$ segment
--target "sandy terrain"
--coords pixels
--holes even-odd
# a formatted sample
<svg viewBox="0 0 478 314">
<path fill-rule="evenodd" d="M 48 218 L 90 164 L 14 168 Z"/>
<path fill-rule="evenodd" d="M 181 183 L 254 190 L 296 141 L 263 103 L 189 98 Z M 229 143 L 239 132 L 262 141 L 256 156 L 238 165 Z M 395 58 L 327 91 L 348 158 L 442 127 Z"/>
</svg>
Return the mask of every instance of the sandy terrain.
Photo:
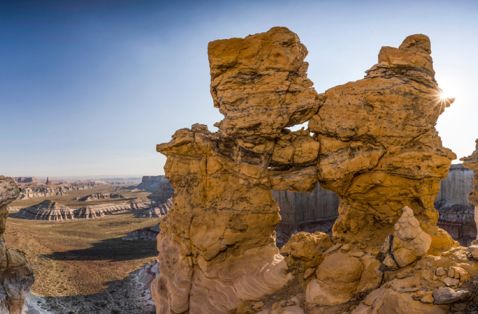
<svg viewBox="0 0 478 314">
<path fill-rule="evenodd" d="M 108 300 L 104 293 L 110 294 L 108 289 L 119 290 L 114 287 L 122 286 L 126 277 L 132 272 L 151 262 L 157 254 L 155 241 L 125 241 L 120 238 L 133 230 L 151 226 L 158 223 L 158 219 L 144 218 L 134 218 L 132 214 L 122 214 L 109 216 L 94 220 L 81 220 L 62 222 L 37 221 L 22 219 L 9 218 L 5 235 L 8 246 L 16 248 L 25 252 L 33 268 L 36 280 L 32 290 L 34 295 L 40 296 L 51 304 L 58 304 L 58 313 L 68 313 L 65 308 L 61 309 L 63 304 L 96 302 L 97 308 L 107 308 L 107 313 L 116 312 L 111 309 L 114 300 Z M 72 307 L 70 313 L 78 313 L 76 309 Z"/>
</svg>

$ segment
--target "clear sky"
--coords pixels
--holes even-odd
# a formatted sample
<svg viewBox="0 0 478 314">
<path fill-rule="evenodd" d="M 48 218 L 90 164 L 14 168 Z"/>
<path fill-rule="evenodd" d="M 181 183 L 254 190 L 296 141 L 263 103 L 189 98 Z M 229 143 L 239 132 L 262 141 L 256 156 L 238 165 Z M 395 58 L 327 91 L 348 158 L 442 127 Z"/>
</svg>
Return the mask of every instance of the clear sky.
<svg viewBox="0 0 478 314">
<path fill-rule="evenodd" d="M 261 1 L 178 1 L 104 0 L 12 1 L 0 0 L 0 174 L 11 175 L 62 176 L 163 174 L 164 157 L 155 152 L 155 144 L 168 141 L 174 130 L 199 122 L 210 125 L 222 119 L 209 96 L 209 73 L 207 57 L 207 42 L 215 39 L 242 36 L 267 30 L 273 26 L 286 26 L 297 33 L 308 49 L 309 75 L 319 93 L 338 84 L 362 78 L 366 69 L 375 64 L 380 47 L 386 45 L 397 46 L 408 34 L 423 33 L 431 37 L 437 79 L 443 89 L 456 98 L 456 103 L 441 116 L 437 127 L 445 145 L 455 151 L 459 157 L 470 154 L 478 137 L 478 103 L 474 92 L 478 87 L 478 1 L 285 1 L 281 0 Z"/>
</svg>

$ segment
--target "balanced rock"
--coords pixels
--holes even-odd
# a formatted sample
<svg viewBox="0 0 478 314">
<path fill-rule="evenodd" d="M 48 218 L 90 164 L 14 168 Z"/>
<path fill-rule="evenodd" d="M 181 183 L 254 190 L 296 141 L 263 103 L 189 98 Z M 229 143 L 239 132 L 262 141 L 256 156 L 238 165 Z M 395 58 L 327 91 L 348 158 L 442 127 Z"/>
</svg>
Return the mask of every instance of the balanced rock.
<svg viewBox="0 0 478 314">
<path fill-rule="evenodd" d="M 264 33 L 211 42 L 208 49 L 211 77 L 211 94 L 215 105 L 224 116 L 216 132 L 210 132 L 205 125 L 195 124 L 189 129 L 177 130 L 169 143 L 157 145 L 157 150 L 167 156 L 165 173 L 174 188 L 175 196 L 169 213 L 161 222 L 161 232 L 158 236 L 160 273 L 151 286 L 158 313 L 222 313 L 237 311 L 259 302 L 264 305 L 261 311 L 273 311 L 270 305 L 291 291 L 304 293 L 307 313 L 349 312 L 360 309 L 361 313 L 446 313 L 447 307 L 416 301 L 411 294 L 418 290 L 417 280 L 421 280 L 424 290 L 431 291 L 444 283 L 433 272 L 438 267 L 460 266 L 471 275 L 478 274 L 478 267 L 467 259 L 466 252 L 443 230 L 437 227 L 438 214 L 434 207 L 434 199 L 455 155 L 442 144 L 435 127 L 438 117 L 454 99 L 439 99 L 440 90 L 435 80 L 429 38 L 420 34 L 407 37 L 398 48 L 385 47 L 380 51 L 377 64 L 369 69 L 364 79 L 331 88 L 322 94 L 317 94 L 307 76 L 306 49 L 296 34 L 283 27 L 275 27 Z M 337 193 L 340 199 L 339 214 L 330 239 L 300 233 L 284 246 L 285 259 L 276 246 L 274 229 L 280 220 L 278 208 L 272 196 L 271 190 L 310 191 L 318 184 Z M 381 254 L 399 260 L 386 269 L 378 258 Z M 308 128 L 292 132 L 288 127 L 307 122 Z M 379 254 L 385 241 L 388 249 Z M 315 276 L 310 272 L 316 265 Z"/>
<path fill-rule="evenodd" d="M 305 268 L 315 267 L 322 261 L 324 252 L 332 246 L 332 242 L 327 234 L 320 232 L 313 233 L 299 232 L 293 235 L 286 245 L 281 248 L 281 254 L 287 256 L 287 264 L 290 266 L 297 264 L 296 261 L 301 261 L 297 263 Z"/>
<path fill-rule="evenodd" d="M 382 251 L 385 257 L 383 263 L 390 268 L 398 268 L 406 266 L 412 263 L 417 259 L 427 253 L 431 244 L 431 237 L 421 229 L 419 221 L 414 217 L 413 210 L 408 207 L 404 207 L 402 215 L 394 226 L 395 231 L 394 231 L 393 235 L 389 236 L 385 242 Z"/>
</svg>

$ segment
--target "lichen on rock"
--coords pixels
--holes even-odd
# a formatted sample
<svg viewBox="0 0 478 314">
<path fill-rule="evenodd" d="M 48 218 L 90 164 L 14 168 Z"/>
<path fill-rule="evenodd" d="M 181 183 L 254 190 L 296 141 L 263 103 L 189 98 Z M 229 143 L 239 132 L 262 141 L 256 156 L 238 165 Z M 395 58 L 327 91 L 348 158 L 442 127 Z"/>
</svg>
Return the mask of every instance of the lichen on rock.
<svg viewBox="0 0 478 314">
<path fill-rule="evenodd" d="M 434 207 L 434 199 L 455 155 L 451 150 L 443 147 L 435 127 L 438 117 L 454 100 L 441 100 L 439 87 L 435 80 L 429 38 L 420 34 L 407 37 L 398 48 L 385 47 L 380 50 L 377 64 L 369 69 L 364 79 L 331 88 L 322 94 L 317 94 L 307 76 L 306 49 L 296 34 L 283 27 L 275 27 L 264 33 L 211 42 L 208 49 L 211 75 L 211 92 L 214 104 L 224 116 L 212 133 L 203 124 L 176 131 L 169 143 L 158 145 L 157 150 L 167 156 L 165 173 L 174 188 L 173 204 L 168 215 L 162 222 L 158 242 L 160 274 L 152 286 L 158 313 L 255 313 L 285 313 L 287 306 L 306 313 L 354 312 L 359 313 L 385 313 L 402 303 L 400 313 L 438 312 L 446 310 L 447 305 L 434 305 L 432 291 L 448 284 L 461 285 L 459 266 L 469 275 L 478 274 L 476 264 L 468 260 L 466 250 L 458 245 L 446 232 L 437 227 L 438 214 Z M 278 209 L 270 190 L 311 191 L 317 183 L 337 193 L 340 198 L 339 216 L 334 226 L 332 235 L 300 233 L 292 237 L 280 253 L 276 246 L 274 229 L 280 220 Z M 438 267 L 453 269 L 453 276 L 438 277 L 432 272 Z M 308 127 L 292 132 L 288 127 L 307 122 Z M 296 301 L 288 302 L 292 294 Z"/>
</svg>

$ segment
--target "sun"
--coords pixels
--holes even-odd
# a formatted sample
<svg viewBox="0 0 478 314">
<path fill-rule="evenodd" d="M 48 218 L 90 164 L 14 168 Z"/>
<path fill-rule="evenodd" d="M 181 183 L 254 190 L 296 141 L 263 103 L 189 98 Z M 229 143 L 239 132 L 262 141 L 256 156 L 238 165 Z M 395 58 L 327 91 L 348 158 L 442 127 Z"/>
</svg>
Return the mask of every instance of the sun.
<svg viewBox="0 0 478 314">
<path fill-rule="evenodd" d="M 454 97 L 447 92 L 443 90 L 442 89 L 439 93 L 439 98 L 441 101 L 445 101 L 449 99 L 451 99 Z"/>
</svg>

